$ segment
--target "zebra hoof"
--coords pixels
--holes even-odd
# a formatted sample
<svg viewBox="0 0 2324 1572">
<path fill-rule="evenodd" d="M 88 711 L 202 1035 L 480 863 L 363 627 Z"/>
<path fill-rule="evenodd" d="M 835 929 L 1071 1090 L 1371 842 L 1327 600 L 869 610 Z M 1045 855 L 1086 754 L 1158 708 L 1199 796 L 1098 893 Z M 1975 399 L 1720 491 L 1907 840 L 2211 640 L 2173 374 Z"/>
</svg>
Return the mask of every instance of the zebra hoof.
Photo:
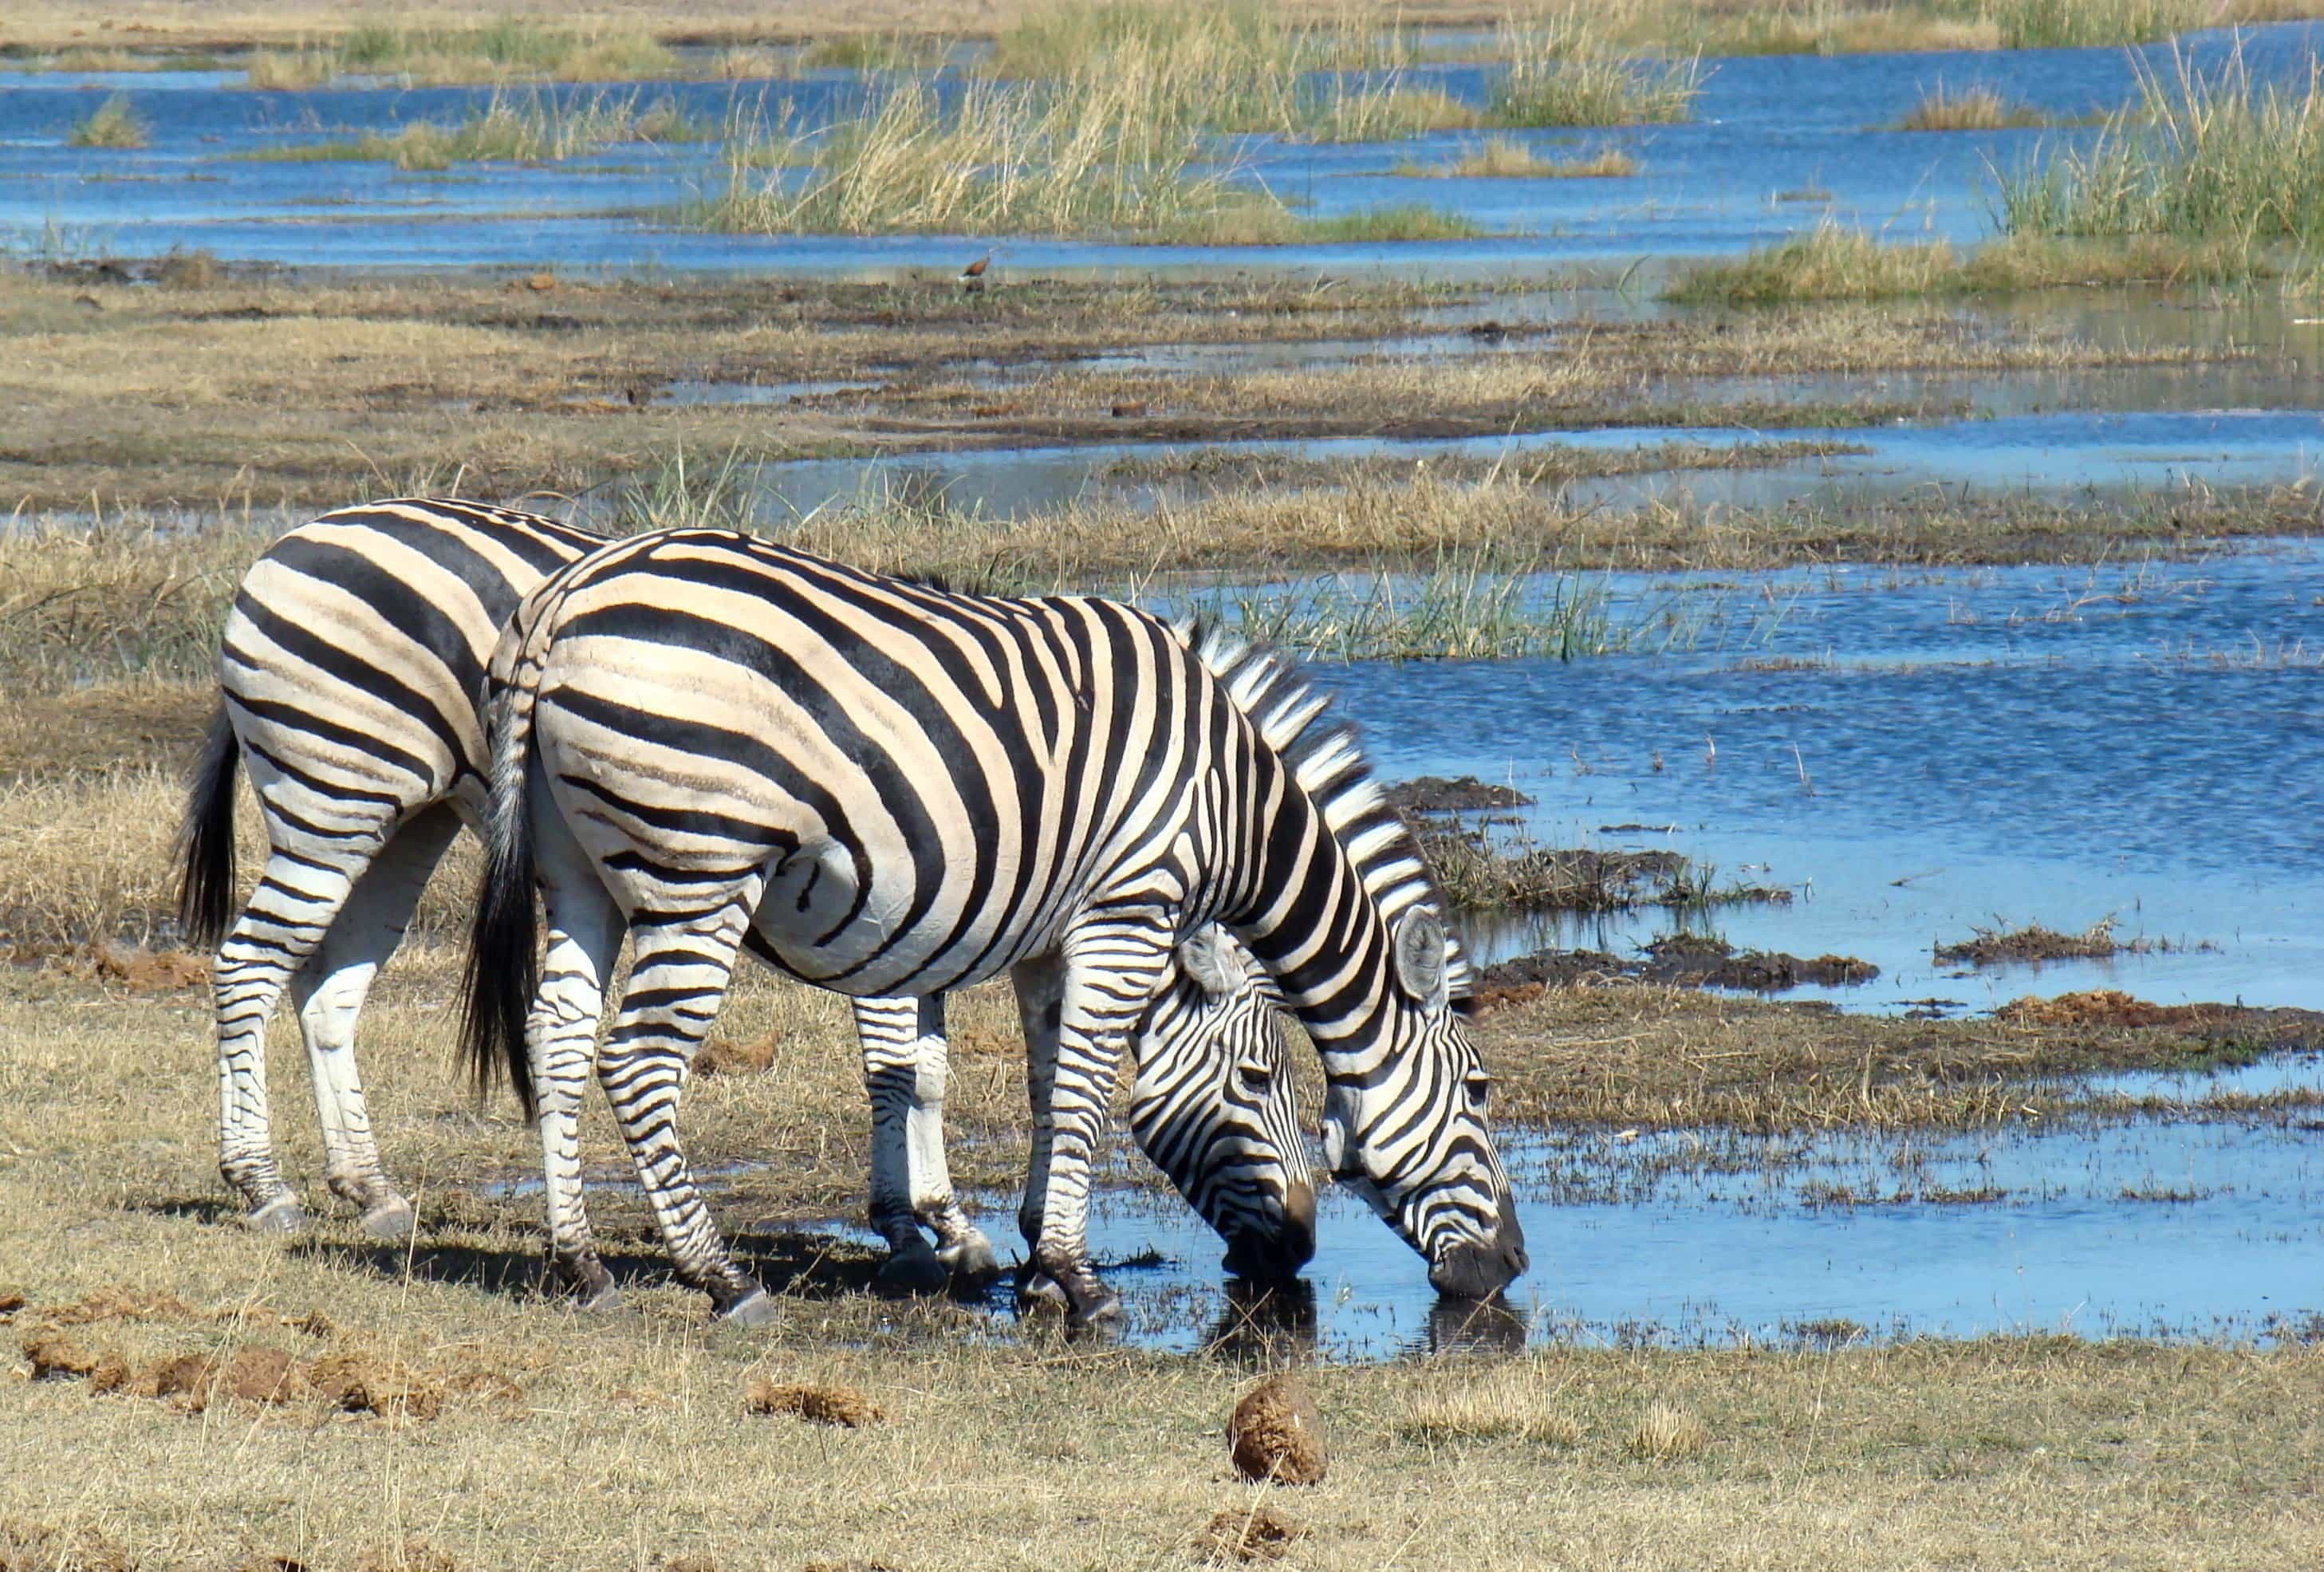
<svg viewBox="0 0 2324 1572">
<path fill-rule="evenodd" d="M 1070 1302 L 1065 1290 L 1053 1276 L 1037 1267 L 1020 1271 L 1016 1289 L 1016 1300 L 1020 1312 L 1070 1312 Z"/>
<path fill-rule="evenodd" d="M 936 1259 L 954 1279 L 979 1287 L 991 1283 L 1002 1273 L 990 1242 L 980 1234 L 936 1250 Z"/>
<path fill-rule="evenodd" d="M 779 1312 L 775 1303 L 762 1290 L 754 1288 L 742 1298 L 719 1309 L 715 1318 L 719 1323 L 751 1328 L 770 1325 L 778 1318 Z"/>
<path fill-rule="evenodd" d="M 1066 1327 L 1076 1329 L 1112 1329 L 1120 1327 L 1125 1320 L 1125 1312 L 1118 1292 L 1092 1278 L 1093 1291 L 1084 1290 L 1084 1295 L 1074 1295 L 1066 1315 Z"/>
<path fill-rule="evenodd" d="M 942 1294 L 949 1286 L 950 1275 L 937 1253 L 930 1252 L 924 1243 L 918 1251 L 897 1251 L 877 1271 L 872 1285 L 874 1293 L 892 1297 L 912 1297 Z"/>
<path fill-rule="evenodd" d="M 304 1228 L 308 1221 L 307 1216 L 295 1196 L 287 1189 L 277 1194 L 262 1206 L 250 1212 L 245 1220 L 247 1225 L 256 1232 L 286 1235 L 297 1233 Z"/>
<path fill-rule="evenodd" d="M 410 1236 L 416 1225 L 416 1213 L 410 1202 L 402 1196 L 392 1193 L 364 1211 L 360 1217 L 359 1225 L 365 1235 L 383 1240 L 396 1240 Z"/>
</svg>

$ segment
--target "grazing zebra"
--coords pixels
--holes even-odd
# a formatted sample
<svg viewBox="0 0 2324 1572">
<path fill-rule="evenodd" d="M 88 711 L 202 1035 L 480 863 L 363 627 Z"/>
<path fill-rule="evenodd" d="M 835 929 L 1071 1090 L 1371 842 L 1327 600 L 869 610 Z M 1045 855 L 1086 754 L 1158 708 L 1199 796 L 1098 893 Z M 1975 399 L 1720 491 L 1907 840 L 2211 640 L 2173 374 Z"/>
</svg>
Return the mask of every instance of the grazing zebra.
<svg viewBox="0 0 2324 1572">
<path fill-rule="evenodd" d="M 604 550 L 529 594 L 493 652 L 486 703 L 493 754 L 486 864 L 468 963 L 467 1048 L 481 1077 L 502 1063 L 529 1099 L 536 1064 L 544 1120 L 566 1118 L 592 1065 L 608 1095 L 680 1275 L 727 1313 L 749 1313 L 761 1288 L 730 1256 L 691 1179 L 674 1125 L 684 1067 L 709 1029 L 743 944 L 797 976 L 849 994 L 940 993 L 1013 967 L 1026 1022 L 1037 1126 L 1024 1225 L 1038 1264 L 1084 1322 L 1120 1314 L 1119 1301 L 1088 1266 L 1084 1244 L 1091 1161 L 1127 1035 L 1165 981 L 1179 938 L 1215 920 L 1246 943 L 1316 1041 L 1326 1071 L 1325 1148 L 1336 1171 L 1424 1256 L 1440 1291 L 1483 1298 L 1525 1269 L 1521 1234 L 1485 1120 L 1486 1080 L 1462 1021 L 1467 976 L 1425 866 L 1342 725 L 1281 661 L 1215 629 L 1175 627 L 1128 605 L 1090 597 L 995 598 L 881 577 L 724 531 L 682 530 L 637 537 Z M 603 987 L 623 932 L 633 945 L 630 985 L 602 1049 L 595 1031 Z M 548 975 L 537 981 L 535 885 L 549 918 Z"/>
<path fill-rule="evenodd" d="M 262 1228 L 297 1228 L 304 1216 L 272 1155 L 266 1095 L 263 1031 L 276 1000 L 289 987 L 312 1066 L 330 1189 L 359 1207 L 367 1230 L 390 1236 L 410 1229 L 414 1214 L 381 1168 L 352 1050 L 357 1017 L 373 978 L 397 947 L 427 879 L 459 828 L 483 809 L 482 725 L 475 708 L 486 655 L 521 596 L 556 569 L 605 543 L 604 538 L 532 515 L 452 500 L 401 500 L 338 511 L 287 533 L 247 573 L 226 624 L 220 665 L 224 702 L 188 806 L 181 915 L 190 934 L 217 950 L 215 986 L 221 1109 L 221 1171 Z M 1179 976 L 1171 1004 L 1140 1037 L 1130 1119 L 1173 1181 L 1230 1242 L 1230 1266 L 1258 1276 L 1294 1272 L 1313 1253 L 1313 1202 L 1272 1004 L 1244 981 L 1220 944 L 1190 945 L 1204 977 Z M 854 1000 L 874 1119 L 872 1217 L 895 1253 L 885 1275 L 896 1286 L 926 1286 L 946 1269 L 989 1268 L 991 1249 L 953 1199 L 941 1137 L 945 1063 L 940 999 Z M 248 905 L 235 917 L 233 822 L 235 772 L 246 760 L 272 850 Z M 596 1296 L 609 1287 L 602 1273 L 581 1285 Z M 940 1248 L 932 1253 L 918 1225 L 935 1231 Z M 568 1147 L 551 1166 L 578 1162 Z"/>
</svg>

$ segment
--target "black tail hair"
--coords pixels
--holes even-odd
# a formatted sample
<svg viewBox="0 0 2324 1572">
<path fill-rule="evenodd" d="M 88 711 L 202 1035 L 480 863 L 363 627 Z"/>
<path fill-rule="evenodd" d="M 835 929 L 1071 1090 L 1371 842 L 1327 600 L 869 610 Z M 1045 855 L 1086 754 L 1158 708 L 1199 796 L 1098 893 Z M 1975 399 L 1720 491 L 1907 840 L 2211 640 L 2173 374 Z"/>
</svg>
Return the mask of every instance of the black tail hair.
<svg viewBox="0 0 2324 1572">
<path fill-rule="evenodd" d="M 493 756 L 491 804 L 485 822 L 486 862 L 476 901 L 464 979 L 463 1048 L 480 1092 L 488 1092 L 503 1068 L 529 1117 L 538 1114 L 525 1026 L 540 976 L 535 903 L 536 855 L 527 775 L 530 752 L 530 696 L 503 690 L 488 705 Z"/>
<path fill-rule="evenodd" d="M 197 949 L 215 950 L 222 941 L 235 908 L 235 791 L 239 762 L 239 744 L 223 704 L 213 717 L 189 793 L 178 837 L 181 871 L 177 919 L 187 943 Z"/>
</svg>

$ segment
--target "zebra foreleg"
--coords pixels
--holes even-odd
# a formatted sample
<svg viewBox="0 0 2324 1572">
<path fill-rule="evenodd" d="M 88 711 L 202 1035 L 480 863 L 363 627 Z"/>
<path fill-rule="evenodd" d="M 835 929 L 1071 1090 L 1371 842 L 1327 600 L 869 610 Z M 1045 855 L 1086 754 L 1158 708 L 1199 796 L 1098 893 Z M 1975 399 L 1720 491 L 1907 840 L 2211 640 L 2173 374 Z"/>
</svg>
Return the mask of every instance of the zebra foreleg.
<svg viewBox="0 0 2324 1572">
<path fill-rule="evenodd" d="M 217 951 L 213 976 L 220 1105 L 220 1174 L 248 1207 L 247 1223 L 263 1231 L 290 1232 L 305 1225 L 306 1214 L 281 1172 L 272 1144 L 264 1038 L 269 1018 L 286 986 L 327 934 L 378 843 L 368 837 L 351 833 L 334 861 L 274 851 L 247 905 Z"/>
<path fill-rule="evenodd" d="M 309 1057 L 325 1144 L 327 1181 L 333 1192 L 360 1209 L 362 1228 L 377 1237 L 398 1237 L 409 1232 L 415 1222 L 412 1206 L 389 1182 L 382 1169 L 353 1050 L 358 1016 L 377 971 L 396 951 L 429 877 L 459 828 L 456 811 L 440 804 L 417 816 L 398 831 L 361 877 L 321 943 L 290 983 Z"/>
<path fill-rule="evenodd" d="M 760 1282 L 733 1261 L 695 1183 L 676 1126 L 687 1071 L 715 1017 L 759 888 L 754 880 L 725 906 L 689 920 L 641 923 L 632 928 L 632 966 L 627 992 L 598 1061 L 598 1073 L 680 1280 L 710 1294 L 719 1318 L 752 1327 L 772 1319 L 777 1312 Z"/>
<path fill-rule="evenodd" d="M 1093 921 L 1061 946 L 1064 964 L 1056 1012 L 1055 1074 L 1049 1091 L 1047 1168 L 1033 1262 L 1065 1292 L 1069 1324 L 1089 1326 L 1118 1321 L 1123 1314 L 1119 1297 L 1098 1277 L 1089 1262 L 1086 1243 L 1087 1209 L 1100 1141 L 1106 1125 L 1120 1068 L 1136 1022 L 1164 979 L 1170 959 L 1170 931 L 1159 919 L 1144 913 L 1115 911 Z"/>
</svg>

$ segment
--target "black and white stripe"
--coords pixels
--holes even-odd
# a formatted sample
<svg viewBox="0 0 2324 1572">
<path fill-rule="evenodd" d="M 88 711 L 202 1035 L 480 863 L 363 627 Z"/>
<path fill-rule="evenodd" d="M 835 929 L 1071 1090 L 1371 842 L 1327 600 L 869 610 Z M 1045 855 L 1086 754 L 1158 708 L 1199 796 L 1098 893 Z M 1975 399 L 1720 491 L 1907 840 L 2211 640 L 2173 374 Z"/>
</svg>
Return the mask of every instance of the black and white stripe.
<svg viewBox="0 0 2324 1572">
<path fill-rule="evenodd" d="M 341 510 L 289 532 L 249 570 L 226 624 L 221 657 L 222 707 L 188 811 L 183 914 L 189 929 L 215 944 L 222 1172 L 261 1226 L 296 1227 L 304 1216 L 272 1154 L 266 1094 L 263 1032 L 286 986 L 293 996 L 314 1071 L 330 1188 L 361 1208 L 365 1226 L 383 1234 L 409 1229 L 413 1213 L 383 1172 L 352 1051 L 356 1019 L 375 971 L 395 949 L 427 879 L 464 820 L 483 811 L 484 739 L 475 706 L 484 664 L 508 614 L 549 572 L 606 543 L 603 537 L 521 513 L 447 499 L 417 499 Z M 1141 1086 L 1154 1082 L 1146 1102 L 1203 1134 L 1191 1144 L 1174 1140 L 1163 1167 L 1257 1271 L 1294 1271 L 1312 1250 L 1312 1209 L 1288 1089 L 1255 1100 L 1236 1068 L 1252 1054 L 1252 1022 L 1271 1013 L 1260 996 L 1224 996 L 1140 1038 Z M 890 1274 L 906 1282 L 990 1264 L 991 1248 L 954 1201 L 944 1160 L 941 1000 L 894 997 L 854 1001 L 874 1118 L 872 1219 L 897 1252 Z M 233 864 L 234 780 L 245 761 L 261 809 L 271 854 L 246 906 L 235 916 Z M 578 1164 L 578 1150 L 558 1151 L 550 1169 Z M 923 1223 L 937 1234 L 934 1255 L 918 1230 Z"/>
<path fill-rule="evenodd" d="M 640 537 L 603 550 L 529 595 L 490 662 L 493 799 L 470 971 L 469 1050 L 482 1068 L 596 1064 L 682 1276 L 732 1309 L 759 1291 L 727 1253 L 688 1175 L 674 1124 L 684 1065 L 708 1029 L 743 944 L 793 975 L 849 994 L 938 993 L 1013 967 L 1027 1017 L 1037 1133 L 1028 1221 L 1037 1260 L 1084 1318 L 1119 1308 L 1084 1259 L 1091 1161 L 1125 1042 L 1164 985 L 1179 939 L 1216 920 L 1247 943 L 1318 1043 L 1330 1085 L 1324 1132 L 1335 1165 L 1425 1256 L 1441 1290 L 1481 1296 L 1524 1269 L 1522 1243 L 1483 1116 L 1484 1080 L 1452 993 L 1463 975 L 1422 865 L 1347 734 L 1282 663 L 1213 631 L 1174 627 L 1129 605 L 1085 596 L 999 599 L 885 578 L 725 532 L 687 530 Z M 631 984 L 602 1049 L 595 1041 L 595 999 L 622 930 L 635 946 Z M 551 963 L 529 1032 L 537 881 L 548 912 Z"/>
</svg>

